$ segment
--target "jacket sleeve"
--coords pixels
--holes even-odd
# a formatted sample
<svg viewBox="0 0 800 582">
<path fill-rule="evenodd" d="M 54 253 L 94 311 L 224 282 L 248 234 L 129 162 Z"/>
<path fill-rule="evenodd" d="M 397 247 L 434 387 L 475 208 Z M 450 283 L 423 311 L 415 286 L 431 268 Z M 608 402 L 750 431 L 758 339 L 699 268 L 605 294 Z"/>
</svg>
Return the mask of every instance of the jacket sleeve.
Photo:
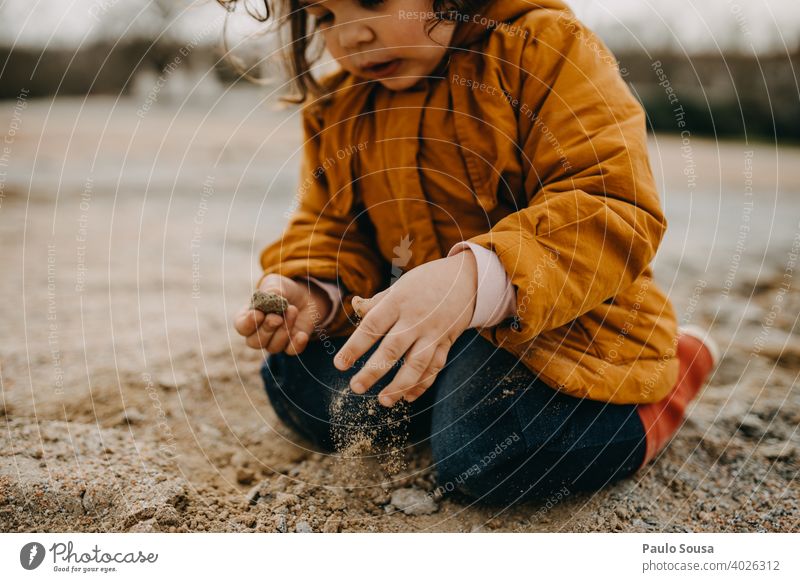
<svg viewBox="0 0 800 582">
<path fill-rule="evenodd" d="M 276 273 L 291 278 L 313 278 L 338 284 L 342 291 L 342 301 L 327 329 L 315 329 L 315 336 L 319 337 L 323 331 L 330 336 L 351 334 L 356 320 L 351 304 L 352 295 L 369 297 L 379 291 L 382 280 L 382 261 L 376 250 L 377 246 L 358 220 L 351 216 L 339 216 L 332 211 L 328 186 L 323 165 L 320 159 L 320 136 L 323 129 L 321 119 L 306 106 L 303 110 L 304 141 L 300 181 L 297 194 L 297 206 L 280 238 L 262 250 L 259 260 L 264 272 L 259 282 L 268 274 Z"/>
<path fill-rule="evenodd" d="M 563 326 L 626 289 L 645 271 L 655 254 L 666 228 L 649 162 L 643 111 L 625 84 L 610 53 L 594 35 L 573 19 L 541 10 L 546 16 L 534 26 L 541 29 L 526 44 L 521 52 L 518 113 L 518 141 L 523 164 L 526 207 L 499 220 L 489 232 L 468 239 L 496 253 L 517 290 L 516 320 L 492 329 L 496 340 L 516 345 L 529 341 L 544 331 Z"/>
</svg>

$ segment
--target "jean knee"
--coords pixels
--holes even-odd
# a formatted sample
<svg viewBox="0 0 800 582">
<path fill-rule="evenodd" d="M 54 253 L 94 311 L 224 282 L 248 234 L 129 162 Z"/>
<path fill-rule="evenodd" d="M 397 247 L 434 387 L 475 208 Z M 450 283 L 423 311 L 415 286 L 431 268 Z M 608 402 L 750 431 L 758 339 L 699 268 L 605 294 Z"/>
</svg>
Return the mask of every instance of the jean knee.
<svg viewBox="0 0 800 582">
<path fill-rule="evenodd" d="M 523 452 L 521 436 L 513 432 L 507 435 L 500 435 L 492 431 L 481 431 L 477 426 L 471 435 L 467 429 L 457 427 L 451 430 L 446 429 L 432 435 L 431 442 L 433 457 L 437 473 L 438 488 L 441 493 L 458 492 L 468 497 L 489 502 L 494 502 L 509 497 L 513 486 L 504 480 L 516 465 L 516 461 Z"/>
<path fill-rule="evenodd" d="M 520 423 L 519 402 L 506 405 L 480 409 L 460 415 L 448 411 L 440 415 L 432 433 L 431 446 L 437 471 L 440 491 L 446 493 L 456 491 L 468 497 L 485 503 L 505 505 L 548 495 L 551 491 L 563 486 L 565 457 L 556 435 L 560 426 L 544 415 L 527 424 Z"/>
<path fill-rule="evenodd" d="M 510 505 L 521 502 L 545 497 L 559 487 L 552 480 L 544 477 L 548 463 L 542 457 L 527 459 L 523 456 L 516 460 L 507 460 L 494 464 L 484 462 L 485 456 L 480 458 L 468 458 L 458 454 L 440 458 L 436 461 L 437 475 L 437 492 L 444 494 L 456 492 L 470 499 L 492 505 Z M 523 462 L 529 466 L 522 467 Z"/>
<path fill-rule="evenodd" d="M 330 433 L 330 423 L 321 390 L 315 390 L 314 380 L 302 372 L 304 367 L 297 356 L 289 356 L 283 353 L 276 353 L 268 356 L 262 365 L 261 374 L 267 396 L 276 415 L 282 423 L 304 438 L 320 448 L 328 450 L 332 448 Z"/>
<path fill-rule="evenodd" d="M 439 435 L 432 435 L 431 444 L 433 459 L 437 475 L 437 489 L 441 494 L 459 492 L 463 494 L 471 495 L 466 482 L 471 474 L 469 461 L 466 456 L 448 449 L 449 440 Z"/>
<path fill-rule="evenodd" d="M 436 491 L 441 494 L 458 493 L 468 498 L 485 503 L 493 504 L 504 503 L 513 498 L 519 496 L 519 492 L 515 491 L 515 482 L 505 482 L 506 471 L 499 467 L 484 467 L 480 459 L 470 458 L 457 454 L 442 458 L 436 462 L 437 474 L 437 484 Z"/>
</svg>

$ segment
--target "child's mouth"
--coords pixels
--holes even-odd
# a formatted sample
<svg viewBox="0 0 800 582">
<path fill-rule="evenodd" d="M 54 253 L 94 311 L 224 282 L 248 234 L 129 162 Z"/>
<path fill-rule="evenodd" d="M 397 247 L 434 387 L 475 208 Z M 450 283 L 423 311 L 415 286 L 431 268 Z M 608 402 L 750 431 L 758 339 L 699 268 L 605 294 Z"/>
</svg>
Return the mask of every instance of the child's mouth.
<svg viewBox="0 0 800 582">
<path fill-rule="evenodd" d="M 391 59 L 393 60 L 362 67 L 361 70 L 368 76 L 378 78 L 388 76 L 394 73 L 401 63 L 401 59 Z"/>
</svg>

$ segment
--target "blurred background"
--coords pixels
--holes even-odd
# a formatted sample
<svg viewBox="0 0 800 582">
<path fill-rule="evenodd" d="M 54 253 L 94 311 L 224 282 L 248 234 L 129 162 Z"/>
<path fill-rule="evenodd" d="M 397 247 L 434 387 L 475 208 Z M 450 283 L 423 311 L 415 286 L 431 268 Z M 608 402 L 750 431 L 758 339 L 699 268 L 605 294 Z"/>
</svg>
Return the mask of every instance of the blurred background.
<svg viewBox="0 0 800 582">
<path fill-rule="evenodd" d="M 678 91 L 692 131 L 725 136 L 753 135 L 797 139 L 800 135 L 800 108 L 797 97 L 797 67 L 800 56 L 800 10 L 794 0 L 715 0 L 708 2 L 677 0 L 666 5 L 650 1 L 600 0 L 570 0 L 570 5 L 604 40 L 617 55 L 628 80 L 646 106 L 654 129 L 668 131 L 676 126 L 651 65 L 658 60 Z M 65 2 L 6 0 L 0 4 L 0 60 L 3 64 L 0 98 L 15 98 L 22 87 L 28 90 L 30 97 L 98 94 L 146 96 L 154 81 L 179 54 L 180 64 L 159 92 L 159 100 L 211 94 L 237 80 L 229 62 L 221 61 L 224 11 L 211 0 L 69 0 Z M 256 25 L 240 10 L 229 19 L 228 43 L 233 59 L 260 77 L 274 78 L 278 72 L 275 60 L 280 43 L 267 25 Z M 251 0 L 252 6 L 259 8 L 260 2 Z"/>
<path fill-rule="evenodd" d="M 303 518 L 316 530 L 334 523 L 344 502 L 325 497 L 306 508 L 307 491 L 334 478 L 335 460 L 313 456 L 285 434 L 268 406 L 258 374 L 263 354 L 248 349 L 230 327 L 231 316 L 246 301 L 259 274 L 258 251 L 278 236 L 294 204 L 302 134 L 296 108 L 277 101 L 285 86 L 276 57 L 283 41 L 239 10 L 231 15 L 214 2 L 172 0 L 0 0 L 0 242 L 2 249 L 0 363 L 0 415 L 8 425 L 0 437 L 0 498 L 16 501 L 0 506 L 0 529 L 282 529 Z M 797 0 L 567 0 L 577 14 L 606 41 L 620 61 L 622 74 L 648 113 L 651 161 L 670 226 L 654 264 L 656 277 L 672 299 L 680 322 L 704 326 L 720 344 L 724 359 L 665 456 L 626 490 L 623 484 L 531 526 L 529 512 L 506 512 L 494 529 L 673 531 L 797 531 L 800 448 L 800 324 L 800 147 L 800 9 Z M 350 530 L 395 531 L 423 529 L 467 531 L 492 517 L 477 506 L 421 518 L 389 517 L 369 491 L 348 497 Z M 288 474 L 296 481 L 303 510 L 280 516 L 240 500 L 253 485 Z M 266 80 L 260 85 L 241 80 L 230 61 Z M 186 488 L 179 498 L 164 484 L 178 481 Z M 162 499 L 189 499 L 167 507 Z"/>
</svg>

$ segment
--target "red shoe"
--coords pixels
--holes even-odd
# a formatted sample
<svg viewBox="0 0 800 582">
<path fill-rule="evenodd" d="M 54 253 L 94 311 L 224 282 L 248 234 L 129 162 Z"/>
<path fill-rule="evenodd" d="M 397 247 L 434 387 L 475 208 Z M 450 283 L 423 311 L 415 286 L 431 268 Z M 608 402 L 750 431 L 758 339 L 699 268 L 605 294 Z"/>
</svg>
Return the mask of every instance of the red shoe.
<svg viewBox="0 0 800 582">
<path fill-rule="evenodd" d="M 677 382 L 669 394 L 662 400 L 654 403 L 638 405 L 637 409 L 646 433 L 646 449 L 644 459 L 640 468 L 647 464 L 663 449 L 678 430 L 683 420 L 686 407 L 698 394 L 719 360 L 719 351 L 715 343 L 704 330 L 693 326 L 680 327 L 677 343 L 677 355 L 679 359 L 679 373 Z"/>
</svg>

